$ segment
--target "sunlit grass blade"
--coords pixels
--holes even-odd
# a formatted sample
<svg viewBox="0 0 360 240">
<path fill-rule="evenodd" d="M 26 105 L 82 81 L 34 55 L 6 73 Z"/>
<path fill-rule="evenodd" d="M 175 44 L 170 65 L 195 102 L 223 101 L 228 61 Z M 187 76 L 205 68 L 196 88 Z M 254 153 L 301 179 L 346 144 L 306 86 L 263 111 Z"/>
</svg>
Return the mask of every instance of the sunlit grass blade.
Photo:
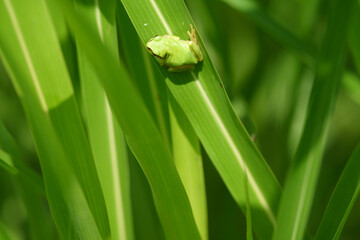
<svg viewBox="0 0 360 240">
<path fill-rule="evenodd" d="M 177 172 L 169 151 L 162 138 L 154 122 L 133 85 L 125 68 L 101 42 L 98 38 L 92 26 L 86 23 L 85 18 L 71 6 L 71 1 L 58 1 L 78 42 L 78 45 L 92 64 L 101 81 L 109 100 L 110 105 L 126 136 L 127 142 L 140 164 L 151 186 L 155 202 L 165 233 L 169 239 L 199 239 L 199 234 L 195 224 L 190 205 L 183 186 Z"/>
<path fill-rule="evenodd" d="M 81 72 L 84 103 L 84 107 L 86 108 L 88 128 L 89 135 L 100 180 L 102 186 L 107 207 L 112 235 L 113 239 L 132 239 L 132 223 L 129 184 L 128 167 L 125 140 L 121 130 L 112 114 L 110 107 L 104 92 L 95 75 L 89 74 L 91 70 L 87 66 L 88 73 Z M 83 59 L 83 64 L 89 64 L 87 60 Z"/>
<path fill-rule="evenodd" d="M 41 105 L 38 101 L 34 101 L 36 95 L 32 86 L 25 83 L 26 94 L 21 95 L 22 100 L 32 132 L 43 171 L 43 175 L 49 204 L 52 215 L 58 229 L 60 235 L 65 239 L 73 238 L 100 239 L 100 235 L 93 219 L 85 198 L 73 171 L 68 164 L 63 150 L 60 145 L 48 118 L 41 109 Z M 13 79 L 17 79 L 18 75 L 12 70 L 8 69 Z M 23 77 L 29 74 L 25 71 Z M 18 93 L 23 92 L 20 87 Z M 14 84 L 18 83 L 14 80 Z"/>
<path fill-rule="evenodd" d="M 321 223 L 315 238 L 316 240 L 329 239 L 339 239 L 342 229 L 358 196 L 360 191 L 360 145 L 358 145 L 348 162 L 343 171 L 331 198 Z"/>
<path fill-rule="evenodd" d="M 212 64 L 200 39 L 198 39 L 204 56 L 204 61 L 198 65 L 193 73 L 170 73 L 161 67 L 162 72 L 166 78 L 166 82 L 172 94 L 188 118 L 200 140 L 233 196 L 240 206 L 245 210 L 245 204 L 243 179 L 244 169 L 248 169 L 249 183 L 249 188 L 254 224 L 257 234 L 263 238 L 267 238 L 271 235 L 275 222 L 275 216 L 280 193 L 280 185 L 258 151 L 235 114 L 222 85 L 221 81 Z M 188 39 L 187 32 L 192 21 L 183 2 L 178 0 L 174 1 L 162 0 L 148 0 L 134 1 L 122 0 L 124 5 L 143 43 L 155 36 L 169 34 L 176 35 L 183 39 Z"/>
<path fill-rule="evenodd" d="M 52 212 L 60 233 L 64 238 L 77 235 L 91 239 L 99 237 L 98 229 L 104 237 L 109 234 L 109 230 L 104 202 L 90 150 L 74 99 L 71 85 L 51 21 L 48 15 L 44 1 L 13 1 L 3 0 L 0 7 L 2 22 L 0 31 L 7 34 L 1 34 L 1 54 L 14 85 L 23 103 L 32 131 L 40 158 Z M 74 221 L 64 218 L 73 214 L 83 221 Z M 48 51 L 43 51 L 43 46 L 51 46 Z M 76 176 L 71 167 L 75 168 Z"/>
<path fill-rule="evenodd" d="M 307 111 L 306 121 L 302 136 L 285 183 L 285 186 L 278 215 L 278 225 L 274 235 L 274 239 L 303 239 L 316 187 L 317 180 L 321 165 L 326 137 L 334 106 L 345 60 L 346 48 L 346 37 L 350 14 L 354 1 L 348 1 L 344 2 L 339 0 L 332 4 L 329 13 L 329 20 L 327 32 L 322 47 L 316 70 L 316 75 Z"/>
<path fill-rule="evenodd" d="M 172 149 L 175 164 L 188 195 L 195 219 L 202 238 L 204 240 L 208 240 L 207 211 L 207 207 L 204 178 L 203 167 L 200 145 L 199 141 L 190 123 L 178 104 L 171 95 L 169 97 L 170 121 L 171 125 Z"/>
<path fill-rule="evenodd" d="M 248 178 L 246 172 L 245 174 L 245 178 L 244 185 L 246 197 L 246 239 L 249 240 L 253 240 L 252 219 L 251 216 L 251 209 L 249 196 L 248 191 Z"/>
<path fill-rule="evenodd" d="M 111 230 L 112 239 L 133 239 L 132 219 L 130 199 L 130 194 L 129 171 L 125 139 L 119 126 L 111 110 L 105 93 L 92 66 L 79 46 L 79 52 L 78 56 L 80 77 L 82 89 L 83 105 L 85 110 L 89 137 L 96 165 L 103 191 L 108 213 Z M 109 1 L 105 2 L 94 2 L 94 6 L 84 5 L 77 1 L 77 11 L 83 11 L 88 17 L 88 23 L 93 25 L 97 29 L 98 37 L 113 53 L 118 53 L 117 42 L 117 35 L 115 21 L 115 1 Z"/>
</svg>

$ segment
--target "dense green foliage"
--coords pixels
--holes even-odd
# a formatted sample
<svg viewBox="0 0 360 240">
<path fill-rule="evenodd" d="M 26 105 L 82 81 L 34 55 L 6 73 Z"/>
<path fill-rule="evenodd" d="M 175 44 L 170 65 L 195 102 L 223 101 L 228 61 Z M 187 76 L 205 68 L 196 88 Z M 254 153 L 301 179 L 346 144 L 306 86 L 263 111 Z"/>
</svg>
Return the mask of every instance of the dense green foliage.
<svg viewBox="0 0 360 240">
<path fill-rule="evenodd" d="M 360 234 L 360 163 L 360 2 L 355 0 L 261 0 L 0 0 L 0 239 L 185 239 L 357 239 Z M 172 73 L 155 61 L 144 46 L 155 35 L 175 35 L 187 40 L 190 24 L 194 25 L 204 59 L 190 72 Z"/>
</svg>

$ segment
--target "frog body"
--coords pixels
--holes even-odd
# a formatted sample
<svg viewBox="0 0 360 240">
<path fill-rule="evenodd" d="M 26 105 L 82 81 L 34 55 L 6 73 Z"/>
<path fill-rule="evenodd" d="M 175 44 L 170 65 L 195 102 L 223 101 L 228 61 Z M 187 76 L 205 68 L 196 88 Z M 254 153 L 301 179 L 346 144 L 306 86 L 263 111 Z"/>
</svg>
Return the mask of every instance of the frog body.
<svg viewBox="0 0 360 240">
<path fill-rule="evenodd" d="M 192 33 L 188 32 L 191 40 L 183 40 L 176 36 L 172 35 L 157 36 L 151 39 L 146 45 L 149 52 L 154 56 L 156 60 L 160 65 L 164 66 L 171 72 L 179 72 L 193 70 L 197 63 L 203 60 L 203 57 L 199 46 L 196 39 L 195 31 L 191 25 Z"/>
</svg>

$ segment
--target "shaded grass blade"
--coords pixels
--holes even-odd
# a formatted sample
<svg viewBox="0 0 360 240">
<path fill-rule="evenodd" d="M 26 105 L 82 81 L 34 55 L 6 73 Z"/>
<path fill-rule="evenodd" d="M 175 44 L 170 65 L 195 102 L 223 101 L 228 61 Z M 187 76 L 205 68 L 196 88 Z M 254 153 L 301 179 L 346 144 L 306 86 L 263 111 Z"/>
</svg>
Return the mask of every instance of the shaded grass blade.
<svg viewBox="0 0 360 240">
<path fill-rule="evenodd" d="M 48 220 L 42 200 L 42 198 L 46 196 L 43 180 L 37 173 L 23 164 L 22 165 L 23 158 L 17 145 L 12 137 L 3 124 L 0 119 L 0 161 L 3 157 L 7 158 L 6 164 L 12 169 L 12 173 L 16 176 L 16 182 L 19 186 L 19 192 L 26 209 L 27 217 L 27 223 L 29 227 L 30 234 L 33 239 L 48 239 L 52 237 L 51 232 L 54 228 L 53 222 Z M 5 155 L 6 150 L 9 154 Z"/>
<path fill-rule="evenodd" d="M 316 75 L 307 111 L 306 121 L 302 136 L 285 183 L 285 186 L 278 215 L 278 225 L 274 234 L 274 239 L 301 239 L 303 238 L 316 186 L 317 178 L 320 170 L 326 137 L 335 102 L 345 60 L 347 26 L 349 22 L 350 14 L 354 1 L 334 1 L 331 6 L 330 17 L 327 32 L 322 47 L 316 70 Z"/>
<path fill-rule="evenodd" d="M 44 183 L 42 177 L 30 168 L 23 164 L 21 160 L 20 152 L 11 136 L 0 119 L 0 166 L 6 170 L 10 173 L 16 176 L 22 175 L 21 176 L 31 187 L 43 196 L 45 196 L 45 190 Z"/>
<path fill-rule="evenodd" d="M 360 143 L 353 153 L 351 157 L 345 167 L 334 191 L 331 198 L 315 238 L 316 240 L 325 239 L 339 239 L 342 229 L 358 196 L 360 191 Z"/>
</svg>

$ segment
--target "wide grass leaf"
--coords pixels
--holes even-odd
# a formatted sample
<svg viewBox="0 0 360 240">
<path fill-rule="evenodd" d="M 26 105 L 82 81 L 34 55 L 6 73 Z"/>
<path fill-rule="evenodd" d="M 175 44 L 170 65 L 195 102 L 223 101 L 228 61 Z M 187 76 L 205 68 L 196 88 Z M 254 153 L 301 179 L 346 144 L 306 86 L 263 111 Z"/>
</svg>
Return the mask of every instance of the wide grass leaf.
<svg viewBox="0 0 360 240">
<path fill-rule="evenodd" d="M 169 89 L 189 120 L 197 135 L 236 201 L 245 210 L 244 177 L 244 169 L 247 169 L 249 180 L 249 197 L 252 209 L 254 226 L 258 235 L 266 240 L 272 233 L 275 224 L 275 216 L 280 194 L 280 185 L 245 130 L 235 113 L 224 90 L 222 83 L 211 61 L 199 36 L 198 37 L 204 57 L 204 61 L 196 66 L 195 70 L 190 73 L 169 73 L 166 69 L 161 68 Z M 188 39 L 187 32 L 193 22 L 182 0 L 143 0 L 135 1 L 123 0 L 122 2 L 141 39 L 144 44 L 156 35 L 176 35 L 183 39 Z"/>
</svg>

